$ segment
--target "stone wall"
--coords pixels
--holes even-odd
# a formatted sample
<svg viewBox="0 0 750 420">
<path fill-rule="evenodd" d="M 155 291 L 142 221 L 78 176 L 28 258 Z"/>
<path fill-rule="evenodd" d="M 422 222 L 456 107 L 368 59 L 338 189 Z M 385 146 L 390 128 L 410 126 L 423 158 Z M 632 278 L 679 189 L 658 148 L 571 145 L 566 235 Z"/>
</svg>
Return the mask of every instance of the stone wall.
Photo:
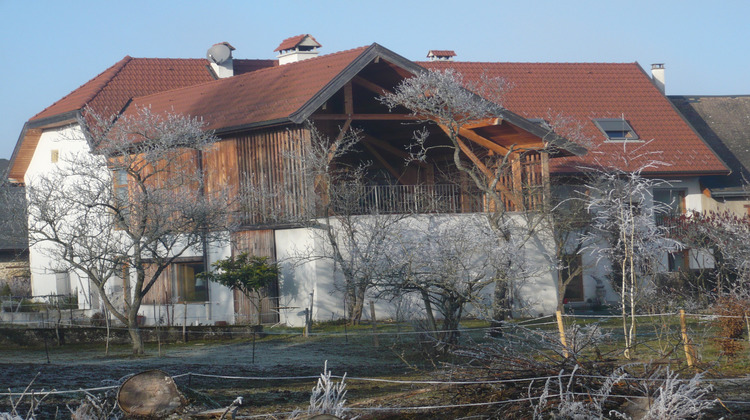
<svg viewBox="0 0 750 420">
<path fill-rule="evenodd" d="M 47 344 L 58 345 L 88 343 L 105 343 L 107 335 L 106 327 L 85 327 L 33 328 L 0 327 L 0 346 L 37 346 Z M 186 341 L 201 340 L 228 340 L 236 338 L 251 338 L 255 332 L 258 338 L 263 337 L 263 326 L 195 326 L 186 328 Z M 183 327 L 141 327 L 144 342 L 154 342 L 171 343 L 183 341 Z M 110 342 L 122 344 L 131 343 L 127 329 L 120 327 L 110 329 Z"/>
<path fill-rule="evenodd" d="M 23 260 L 4 261 L 0 260 L 0 294 L 4 290 L 6 285 L 10 288 L 10 293 L 14 296 L 31 296 L 30 273 L 29 264 L 28 260 L 23 261 Z"/>
</svg>

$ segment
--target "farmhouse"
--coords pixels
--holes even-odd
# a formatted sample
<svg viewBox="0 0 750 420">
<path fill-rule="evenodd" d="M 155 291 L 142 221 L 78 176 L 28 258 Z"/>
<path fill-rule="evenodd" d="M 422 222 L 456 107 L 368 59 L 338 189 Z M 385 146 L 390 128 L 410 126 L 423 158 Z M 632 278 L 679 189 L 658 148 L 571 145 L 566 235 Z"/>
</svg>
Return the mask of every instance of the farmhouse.
<svg viewBox="0 0 750 420">
<path fill-rule="evenodd" d="M 698 177 L 727 174 L 727 168 L 677 111 L 639 64 L 473 63 L 456 61 L 454 51 L 431 50 L 428 62 L 413 62 L 377 44 L 319 56 L 320 44 L 309 34 L 286 39 L 277 47 L 278 60 L 245 60 L 233 58 L 234 47 L 227 43 L 215 44 L 204 59 L 143 59 L 127 57 L 26 122 L 12 157 L 9 177 L 16 182 L 29 184 L 72 154 L 93 150 L 79 134 L 78 118 L 86 108 L 103 115 L 133 115 L 145 107 L 156 113 L 176 113 L 200 118 L 221 140 L 199 158 L 208 175 L 205 189 L 227 188 L 249 196 L 237 210 L 239 225 L 225 245 L 206 244 L 200 251 L 182 254 L 148 293 L 141 311 L 146 323 L 161 322 L 168 313 L 177 322 L 203 323 L 255 321 L 301 325 L 309 308 L 317 320 L 343 316 L 345 304 L 335 287 L 336 270 L 331 259 L 313 259 L 284 266 L 278 283 L 267 289 L 261 302 L 252 302 L 239 293 L 195 276 L 220 259 L 243 251 L 288 262 L 303 249 L 321 249 L 321 240 L 303 220 L 323 216 L 313 202 L 332 202 L 335 197 L 320 197 L 320 185 L 306 177 L 302 152 L 313 140 L 312 127 L 331 140 L 355 130 L 361 138 L 357 150 L 340 158 L 341 167 L 365 162 L 366 191 L 357 199 L 379 214 L 417 213 L 433 217 L 455 217 L 487 210 L 487 206 L 446 153 L 434 148 L 420 160 L 407 159 L 416 126 L 428 130 L 431 145 L 448 145 L 446 126 L 426 124 L 405 109 L 390 110 L 376 98 L 395 89 L 400 82 L 427 69 L 438 70 L 453 69 L 472 82 L 487 76 L 504 78 L 512 87 L 500 98 L 491 98 L 501 106 L 498 117 L 465 125 L 460 132 L 462 159 L 479 164 L 486 155 L 510 156 L 512 170 L 499 183 L 505 209 L 514 212 L 532 211 L 543 202 L 550 176 L 562 178 L 578 174 L 587 166 L 620 164 L 610 157 L 634 147 L 660 154 L 664 166 L 646 175 L 668 179 L 672 187 L 655 193 L 655 197 L 675 206 L 675 211 L 703 210 L 706 198 Z M 76 293 L 92 312 L 99 311 L 98 294 L 81 273 L 63 268 L 32 240 L 31 267 L 33 294 Z M 525 251 L 525 257 L 541 268 L 518 292 L 515 304 L 537 314 L 553 311 L 557 302 L 556 271 L 544 255 L 552 244 L 538 236 Z M 603 275 L 599 266 L 583 272 L 571 288 L 570 300 L 584 301 L 597 297 L 596 277 Z M 557 129 L 560 121 L 577 122 L 577 130 Z M 378 302 L 379 317 L 392 311 L 387 301 Z M 123 283 L 113 282 L 108 293 L 123 293 Z M 586 139 L 586 148 L 569 142 L 579 136 Z M 553 157 L 544 151 L 556 145 Z M 518 146 L 527 153 L 513 155 Z M 635 159 L 629 163 L 635 167 L 642 163 Z"/>
</svg>

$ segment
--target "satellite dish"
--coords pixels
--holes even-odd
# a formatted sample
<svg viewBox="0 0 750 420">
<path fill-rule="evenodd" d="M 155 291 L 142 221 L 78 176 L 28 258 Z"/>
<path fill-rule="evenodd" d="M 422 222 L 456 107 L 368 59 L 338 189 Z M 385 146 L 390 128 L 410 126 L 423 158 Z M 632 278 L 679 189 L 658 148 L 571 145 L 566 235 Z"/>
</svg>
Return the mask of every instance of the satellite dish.
<svg viewBox="0 0 750 420">
<path fill-rule="evenodd" d="M 216 64 L 221 64 L 228 60 L 231 56 L 231 47 L 224 43 L 220 43 L 212 46 L 207 52 L 207 58 Z"/>
</svg>

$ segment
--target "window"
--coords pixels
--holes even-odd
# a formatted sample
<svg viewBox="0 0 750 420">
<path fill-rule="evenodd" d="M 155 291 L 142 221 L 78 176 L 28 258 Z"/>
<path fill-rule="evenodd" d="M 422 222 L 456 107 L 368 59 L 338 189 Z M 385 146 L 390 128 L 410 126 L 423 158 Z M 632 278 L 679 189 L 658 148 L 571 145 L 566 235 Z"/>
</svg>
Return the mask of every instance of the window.
<svg viewBox="0 0 750 420">
<path fill-rule="evenodd" d="M 567 254 L 563 256 L 563 261 L 568 265 L 561 269 L 560 274 L 562 281 L 567 281 L 572 275 L 572 279 L 565 289 L 564 302 L 580 302 L 584 300 L 583 273 L 582 256 L 578 254 Z"/>
<path fill-rule="evenodd" d="M 51 163 L 57 163 L 59 159 L 59 150 L 55 149 L 53 151 L 52 149 L 50 155 Z"/>
<path fill-rule="evenodd" d="M 686 213 L 686 205 L 685 201 L 686 191 L 683 189 L 655 189 L 653 192 L 653 198 L 654 202 L 662 205 L 662 212 L 656 216 L 659 217 L 671 217 L 681 215 Z"/>
<path fill-rule="evenodd" d="M 121 169 L 117 169 L 113 171 L 113 184 L 115 205 L 118 210 L 122 223 L 129 213 L 129 201 L 128 178 L 127 170 Z"/>
<path fill-rule="evenodd" d="M 594 124 L 607 136 L 608 140 L 616 140 L 623 141 L 638 140 L 639 137 L 627 121 L 623 118 L 602 118 L 602 119 L 593 119 Z"/>
<path fill-rule="evenodd" d="M 685 271 L 689 269 L 689 253 L 688 249 L 683 251 L 674 252 L 668 254 L 668 272 L 676 272 Z"/>
<path fill-rule="evenodd" d="M 179 302 L 204 302 L 208 301 L 208 284 L 207 280 L 196 276 L 204 271 L 204 265 L 201 260 L 200 262 L 195 262 L 177 263 L 172 266 L 173 298 Z"/>
<path fill-rule="evenodd" d="M 59 272 L 55 274 L 56 286 L 56 294 L 61 295 L 70 295 L 71 293 L 70 278 L 70 274 L 67 272 Z"/>
</svg>

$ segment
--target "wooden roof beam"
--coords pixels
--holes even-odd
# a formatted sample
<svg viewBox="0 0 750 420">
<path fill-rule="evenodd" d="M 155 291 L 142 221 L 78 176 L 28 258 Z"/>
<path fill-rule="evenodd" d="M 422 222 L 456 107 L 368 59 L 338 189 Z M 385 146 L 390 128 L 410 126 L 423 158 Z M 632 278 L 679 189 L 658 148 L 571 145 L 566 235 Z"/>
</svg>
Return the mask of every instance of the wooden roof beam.
<svg viewBox="0 0 750 420">
<path fill-rule="evenodd" d="M 385 160 L 381 154 L 370 145 L 364 141 L 363 145 L 376 159 L 397 181 L 399 184 L 404 185 L 401 178 L 402 178 L 403 174 L 400 174 L 390 163 Z"/>
<path fill-rule="evenodd" d="M 468 129 L 461 127 L 458 134 L 473 142 L 492 151 L 500 154 L 504 156 L 510 153 L 510 149 L 496 143 L 483 137 L 476 133 Z M 450 130 L 446 125 L 440 124 L 439 126 L 446 134 L 450 136 Z"/>
<path fill-rule="evenodd" d="M 392 91 L 370 81 L 365 79 L 360 76 L 355 76 L 351 81 L 362 87 L 380 96 L 384 96 L 386 94 L 392 94 Z"/>
<path fill-rule="evenodd" d="M 501 125 L 504 120 L 500 116 L 495 118 L 491 118 L 480 120 L 462 125 L 462 127 L 471 130 L 484 127 Z"/>
<path fill-rule="evenodd" d="M 382 140 L 376 138 L 370 135 L 365 133 L 363 136 L 363 142 L 369 144 L 387 152 L 391 154 L 407 160 L 411 158 L 410 154 L 403 150 L 397 148 Z M 422 167 L 426 168 L 430 168 L 432 166 L 424 162 L 417 160 L 411 160 L 416 164 Z"/>
<path fill-rule="evenodd" d="M 329 149 L 327 156 L 327 162 L 330 163 L 335 155 L 338 145 L 343 139 L 347 132 L 350 128 L 352 120 L 351 119 L 347 119 L 344 124 L 337 136 L 336 140 L 332 143 Z"/>
<path fill-rule="evenodd" d="M 492 172 L 473 152 L 460 138 L 455 138 L 461 150 L 476 166 L 485 176 L 489 182 L 497 179 L 497 174 Z M 520 208 L 522 203 L 515 193 L 511 191 L 504 185 L 500 182 L 497 182 L 496 187 L 499 191 L 506 194 L 509 199 L 513 202 L 516 207 Z"/>
</svg>

